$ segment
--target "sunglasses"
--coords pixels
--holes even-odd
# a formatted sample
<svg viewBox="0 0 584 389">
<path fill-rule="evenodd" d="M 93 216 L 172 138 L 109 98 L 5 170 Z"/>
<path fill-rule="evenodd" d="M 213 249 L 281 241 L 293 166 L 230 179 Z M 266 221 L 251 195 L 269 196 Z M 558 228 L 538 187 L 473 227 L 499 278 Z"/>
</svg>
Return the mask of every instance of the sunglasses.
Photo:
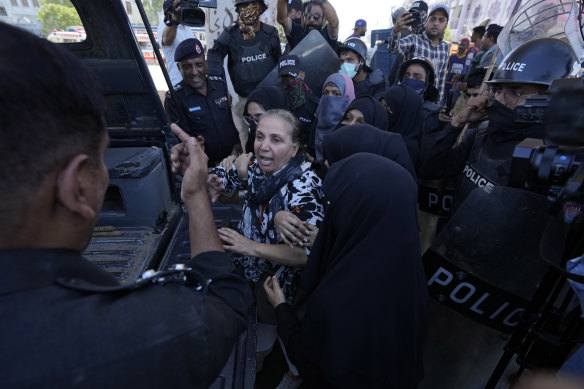
<svg viewBox="0 0 584 389">
<path fill-rule="evenodd" d="M 315 21 L 319 21 L 322 17 L 323 16 L 318 13 L 308 14 L 309 13 L 305 14 L 305 20 L 310 20 L 311 18 L 315 20 Z"/>
</svg>

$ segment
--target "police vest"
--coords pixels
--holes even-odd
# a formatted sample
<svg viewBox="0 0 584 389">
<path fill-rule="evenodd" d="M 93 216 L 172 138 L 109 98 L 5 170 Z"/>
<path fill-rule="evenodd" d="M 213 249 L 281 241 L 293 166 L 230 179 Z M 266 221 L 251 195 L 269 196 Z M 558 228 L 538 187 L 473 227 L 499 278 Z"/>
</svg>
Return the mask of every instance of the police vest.
<svg viewBox="0 0 584 389">
<path fill-rule="evenodd" d="M 470 193 L 474 189 L 501 185 L 507 186 L 510 172 L 513 150 L 520 140 L 501 143 L 489 142 L 486 131 L 480 131 L 476 136 L 474 140 L 470 155 L 463 169 L 454 199 L 455 209 L 459 206 Z M 496 154 L 500 157 L 495 157 L 489 149 L 497 149 Z"/>
<path fill-rule="evenodd" d="M 220 43 L 228 46 L 230 50 L 230 55 L 228 61 L 228 69 L 235 90 L 238 95 L 246 97 L 252 92 L 260 81 L 264 79 L 269 72 L 275 67 L 277 59 L 272 57 L 270 44 L 274 41 L 269 38 L 275 33 L 277 37 L 277 31 L 274 27 L 261 23 L 260 29 L 256 34 L 254 38 L 250 40 L 244 40 L 236 25 L 231 28 L 223 31 L 218 40 Z"/>
<path fill-rule="evenodd" d="M 315 113 L 319 103 L 319 99 L 311 93 L 305 91 L 305 102 L 303 105 L 292 112 L 298 120 L 301 133 L 302 137 L 302 141 L 305 145 L 308 141 L 309 135 L 311 125 L 315 118 Z"/>
</svg>

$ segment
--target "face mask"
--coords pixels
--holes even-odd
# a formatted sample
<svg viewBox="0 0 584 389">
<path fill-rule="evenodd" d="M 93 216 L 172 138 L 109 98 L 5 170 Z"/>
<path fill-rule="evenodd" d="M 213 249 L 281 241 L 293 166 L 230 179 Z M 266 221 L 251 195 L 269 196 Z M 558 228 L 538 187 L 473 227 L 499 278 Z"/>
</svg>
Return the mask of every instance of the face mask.
<svg viewBox="0 0 584 389">
<path fill-rule="evenodd" d="M 305 104 L 305 99 L 304 84 L 302 79 L 299 78 L 283 86 L 286 93 L 286 99 L 287 109 L 292 111 Z"/>
<path fill-rule="evenodd" d="M 348 76 L 352 79 L 356 75 L 358 71 L 357 70 L 357 65 L 345 62 L 341 66 L 338 72 L 339 73 L 344 74 Z"/>
<path fill-rule="evenodd" d="M 496 100 L 491 105 L 486 108 L 488 116 L 489 122 L 487 130 L 489 134 L 490 138 L 498 142 L 503 142 L 511 140 L 520 140 L 526 137 L 541 138 L 543 139 L 544 133 L 544 126 L 540 124 L 526 123 L 515 123 L 513 118 L 514 114 L 513 110 Z"/>
<path fill-rule="evenodd" d="M 405 78 L 402 82 L 402 84 L 416 91 L 417 94 L 422 95 L 425 89 L 426 85 L 424 81 L 410 78 Z"/>
</svg>

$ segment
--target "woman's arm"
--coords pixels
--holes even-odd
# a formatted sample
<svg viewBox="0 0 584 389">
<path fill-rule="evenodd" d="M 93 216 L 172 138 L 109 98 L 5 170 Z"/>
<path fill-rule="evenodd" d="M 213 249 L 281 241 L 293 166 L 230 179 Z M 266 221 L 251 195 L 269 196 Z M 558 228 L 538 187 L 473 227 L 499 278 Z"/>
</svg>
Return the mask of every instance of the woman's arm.
<svg viewBox="0 0 584 389">
<path fill-rule="evenodd" d="M 218 231 L 220 239 L 224 242 L 223 246 L 225 250 L 238 253 L 244 255 L 261 258 L 289 266 L 301 266 L 305 264 L 307 259 L 307 255 L 304 249 L 300 247 L 293 247 L 283 244 L 271 244 L 259 243 L 245 237 L 234 230 L 229 228 L 220 228 Z"/>
</svg>

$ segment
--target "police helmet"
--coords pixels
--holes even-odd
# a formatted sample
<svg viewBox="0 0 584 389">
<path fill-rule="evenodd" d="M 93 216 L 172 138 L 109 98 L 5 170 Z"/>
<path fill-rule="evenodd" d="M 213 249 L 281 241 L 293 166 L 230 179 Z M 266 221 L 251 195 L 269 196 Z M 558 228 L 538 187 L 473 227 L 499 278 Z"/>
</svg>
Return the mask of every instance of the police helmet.
<svg viewBox="0 0 584 389">
<path fill-rule="evenodd" d="M 340 55 L 342 51 L 350 50 L 356 53 L 365 61 L 367 57 L 367 46 L 361 39 L 353 37 L 348 39 L 343 43 L 337 47 L 337 54 Z"/>
<path fill-rule="evenodd" d="M 434 85 L 435 79 L 435 75 L 434 68 L 431 62 L 427 59 L 423 57 L 416 57 L 404 62 L 400 67 L 398 74 L 398 78 L 400 81 L 404 78 L 406 70 L 410 65 L 415 64 L 419 64 L 425 69 L 426 73 L 426 79 L 425 81 L 427 85 Z"/>
<path fill-rule="evenodd" d="M 267 6 L 264 0 L 235 0 L 234 2 L 236 7 L 241 4 L 250 3 L 255 1 L 259 3 L 260 9 L 260 14 L 262 14 L 267 10 Z"/>
<path fill-rule="evenodd" d="M 542 85 L 549 86 L 554 79 L 563 78 L 570 76 L 577 59 L 570 45 L 562 40 L 554 38 L 542 38 L 532 40 L 525 43 L 510 52 L 502 61 L 495 72 L 492 80 L 486 82 L 495 84 L 506 83 L 516 83 Z"/>
</svg>

